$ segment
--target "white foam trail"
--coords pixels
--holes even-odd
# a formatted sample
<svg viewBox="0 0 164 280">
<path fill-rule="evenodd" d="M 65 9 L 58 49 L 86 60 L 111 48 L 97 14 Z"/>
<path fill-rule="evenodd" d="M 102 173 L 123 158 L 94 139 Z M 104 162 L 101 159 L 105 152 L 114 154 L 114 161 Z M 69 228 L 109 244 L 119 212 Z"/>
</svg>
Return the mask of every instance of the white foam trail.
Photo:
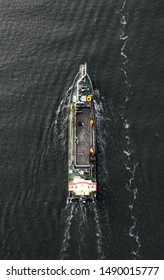
<svg viewBox="0 0 164 280">
<path fill-rule="evenodd" d="M 126 19 L 124 15 L 122 15 L 122 17 L 120 21 L 122 25 L 126 25 L 127 23 Z"/>
<path fill-rule="evenodd" d="M 127 59 L 127 55 L 123 52 L 121 52 L 121 55 L 125 58 Z"/>
<path fill-rule="evenodd" d="M 131 214 L 132 221 L 133 219 L 133 224 L 129 231 L 129 236 L 132 238 L 134 238 L 137 244 L 137 248 L 134 252 L 134 249 L 131 253 L 133 256 L 134 254 L 134 260 L 137 256 L 138 259 L 139 255 L 139 250 L 141 246 L 140 239 L 138 233 L 135 233 L 135 231 L 137 223 L 137 219 L 132 215 Z M 133 207 L 131 207 L 131 210 L 133 210 Z"/>
<path fill-rule="evenodd" d="M 64 96 L 62 100 L 61 100 L 55 113 L 55 117 L 48 131 L 47 142 L 47 146 L 44 154 L 47 156 L 48 155 L 51 144 L 51 142 L 50 144 L 52 137 L 50 136 L 54 136 L 53 138 L 55 142 L 55 145 L 57 140 L 60 141 L 61 139 L 64 147 L 67 140 L 66 137 L 67 124 L 68 118 L 68 111 L 70 100 L 70 92 L 71 86 Z"/>
<path fill-rule="evenodd" d="M 126 0 L 123 2 L 122 8 L 121 6 L 121 11 L 123 11 L 125 7 L 126 3 Z"/>
<path fill-rule="evenodd" d="M 125 138 L 127 139 L 127 144 L 129 147 L 130 143 L 130 137 L 126 135 L 125 134 Z"/>
<path fill-rule="evenodd" d="M 125 37 L 124 35 L 124 33 L 122 37 L 120 34 L 120 39 L 124 41 L 124 40 L 128 39 L 128 38 L 127 34 Z"/>
<path fill-rule="evenodd" d="M 70 234 L 70 230 L 72 223 L 73 213 L 76 206 L 75 206 L 72 204 L 70 208 L 69 205 L 66 205 L 65 210 L 64 208 L 64 213 L 65 211 L 67 215 L 66 219 L 65 224 L 66 225 L 64 230 L 64 234 L 61 247 L 60 254 L 60 259 L 65 259 L 68 255 L 67 256 L 67 251 L 69 244 Z"/>
<path fill-rule="evenodd" d="M 126 65 L 129 61 L 128 57 L 124 62 L 123 60 L 123 65 Z"/>
<path fill-rule="evenodd" d="M 138 190 L 136 187 L 133 191 L 134 196 L 134 200 L 135 200 L 137 196 Z"/>
<path fill-rule="evenodd" d="M 124 74 L 127 79 L 127 74 L 125 69 L 121 68 L 119 68 Z"/>
<path fill-rule="evenodd" d="M 130 167 L 129 168 L 125 162 L 124 164 L 127 170 L 131 173 L 133 173 L 133 172 Z"/>
<path fill-rule="evenodd" d="M 125 128 L 125 137 L 127 142 L 127 146 L 123 151 L 123 153 L 127 156 L 127 160 L 125 164 L 124 164 L 129 175 L 129 177 L 128 181 L 125 185 L 125 188 L 131 193 L 132 191 L 133 196 L 133 200 L 129 205 L 130 214 L 132 219 L 132 225 L 130 229 L 129 230 L 129 237 L 134 238 L 137 244 L 137 250 L 132 252 L 133 255 L 138 257 L 139 248 L 141 247 L 138 234 L 134 232 L 136 228 L 137 220 L 134 213 L 134 204 L 137 198 L 137 195 L 138 191 L 136 187 L 134 189 L 134 181 L 136 170 L 138 163 L 133 163 L 132 159 L 133 151 L 131 148 L 130 138 L 128 135 L 128 130 L 130 125 L 128 124 L 127 120 L 122 117 L 124 126 Z M 127 89 L 126 95 L 125 98 L 125 105 L 130 100 L 130 96 L 132 96 L 131 84 L 129 82 L 128 74 L 126 69 L 125 68 L 126 64 L 130 61 L 129 60 L 126 50 L 128 40 L 128 36 L 129 35 L 125 34 L 126 29 L 126 25 L 128 22 L 128 11 L 127 13 L 125 8 L 126 2 L 126 0 L 125 0 L 122 5 L 121 9 L 119 10 L 120 24 L 120 40 L 124 42 L 121 48 L 120 54 L 122 57 L 123 63 L 122 61 L 123 67 L 119 68 L 124 74 L 124 81 L 126 85 Z"/>
<path fill-rule="evenodd" d="M 131 154 L 131 152 L 129 151 L 124 151 L 126 150 L 122 151 L 127 155 L 128 159 Z"/>
<path fill-rule="evenodd" d="M 138 259 L 139 255 L 139 250 L 141 246 L 140 239 L 138 235 L 136 233 L 135 238 L 137 244 L 137 248 L 136 251 L 132 251 L 132 253 L 130 254 L 134 255 L 134 260 L 136 256 Z"/>
<path fill-rule="evenodd" d="M 129 231 L 129 236 L 131 237 L 135 237 L 134 233 L 133 232 L 135 228 L 136 224 L 136 219 L 132 214 L 131 218 L 132 218 L 134 223 L 133 224 Z"/>
<path fill-rule="evenodd" d="M 122 115 L 122 119 L 124 123 L 124 126 L 127 130 L 129 128 L 130 124 L 128 124 L 128 122 Z"/>
<path fill-rule="evenodd" d="M 86 228 L 87 222 L 87 214 L 86 205 L 81 205 L 80 210 L 79 217 L 80 215 L 79 219 L 80 223 L 79 224 L 79 235 L 80 237 L 79 244 L 78 248 L 79 246 L 79 253 L 80 259 L 82 259 L 81 248 L 81 246 L 85 246 L 84 240 L 85 236 L 85 232 L 84 229 Z"/>
<path fill-rule="evenodd" d="M 70 89 L 71 91 L 72 87 L 70 87 L 64 96 L 59 105 L 56 111 L 56 118 L 57 122 L 58 120 L 60 121 L 59 115 L 65 110 L 63 109 L 67 109 L 69 107 L 71 95 L 70 97 Z"/>
<path fill-rule="evenodd" d="M 129 124 L 127 122 L 125 125 L 126 130 L 127 129 L 129 128 Z"/>
<path fill-rule="evenodd" d="M 126 1 L 124 1 L 120 10 L 119 9 L 120 23 L 121 26 L 120 31 L 120 40 L 124 41 L 123 42 L 123 44 L 121 48 L 120 54 L 122 57 L 124 61 L 122 62 L 124 67 L 127 63 L 128 63 L 129 59 L 126 53 L 126 48 L 128 40 L 128 36 L 129 35 L 125 34 L 125 29 L 127 22 L 127 18 L 126 18 L 128 13 L 124 10 L 126 3 Z M 124 68 L 120 68 L 120 70 L 124 72 L 125 78 L 125 83 L 129 91 L 130 86 L 127 75 L 126 70 Z M 129 97 L 128 94 L 125 98 L 125 102 L 127 102 L 129 101 Z"/>
<path fill-rule="evenodd" d="M 102 238 L 103 234 L 102 236 L 101 226 L 99 221 L 99 217 L 98 212 L 96 207 L 92 208 L 94 209 L 94 218 L 96 225 L 96 231 L 97 243 L 97 247 L 98 259 L 105 259 L 105 257 L 102 247 L 103 243 L 102 242 Z"/>
<path fill-rule="evenodd" d="M 31 169 L 34 172 L 35 176 L 32 177 L 36 178 L 36 174 L 40 170 L 43 165 L 45 158 L 46 156 L 47 158 L 51 145 L 51 136 L 54 135 L 58 137 L 53 137 L 56 145 L 56 143 L 57 139 L 59 142 L 61 138 L 64 148 L 67 140 L 66 137 L 67 124 L 68 118 L 68 113 L 67 113 L 69 105 L 70 99 L 70 88 L 66 93 L 60 103 L 55 113 L 55 118 L 52 123 L 45 135 L 47 135 L 43 138 L 44 144 L 41 146 L 45 147 L 44 149 L 40 151 L 40 157 L 37 164 L 36 163 L 34 168 L 32 165 Z M 49 119 L 51 118 L 51 114 L 50 113 Z M 45 143 L 46 140 L 46 145 L 44 145 Z"/>
<path fill-rule="evenodd" d="M 63 121 L 65 125 L 68 120 L 68 114 L 67 112 L 69 107 L 71 95 L 70 96 L 70 91 L 72 87 L 71 86 L 64 96 L 62 100 L 61 100 L 55 113 L 55 119 L 52 124 L 50 128 L 49 133 L 51 133 L 52 129 L 57 133 L 58 131 L 57 127 L 58 123 L 62 126 L 62 129 L 61 129 L 63 132 L 63 128 L 64 128 L 67 126 L 63 125 Z"/>
<path fill-rule="evenodd" d="M 129 205 L 130 213 L 131 211 L 131 216 L 133 223 L 129 231 L 129 236 L 132 238 L 134 238 L 137 244 L 137 249 L 135 252 L 134 250 L 130 253 L 132 254 L 136 257 L 139 257 L 139 255 L 138 253 L 141 246 L 140 239 L 138 233 L 135 233 L 137 222 L 137 218 L 134 216 L 133 211 L 134 207 L 134 203 L 133 203 Z M 129 180 L 128 190 L 133 192 L 133 200 L 135 201 L 137 197 L 138 190 L 137 188 L 133 189 L 132 188 L 132 181 L 134 180 L 135 176 L 135 174 L 138 163 L 136 164 L 135 164 L 133 169 L 132 171 L 129 167 L 129 171 L 132 175 L 132 176 Z"/>
</svg>

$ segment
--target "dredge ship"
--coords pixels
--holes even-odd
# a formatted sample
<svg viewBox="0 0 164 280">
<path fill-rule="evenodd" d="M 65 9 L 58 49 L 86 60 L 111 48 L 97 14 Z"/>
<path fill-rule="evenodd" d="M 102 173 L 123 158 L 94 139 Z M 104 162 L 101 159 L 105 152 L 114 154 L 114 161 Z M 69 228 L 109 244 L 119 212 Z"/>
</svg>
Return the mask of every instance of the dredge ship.
<svg viewBox="0 0 164 280">
<path fill-rule="evenodd" d="M 95 110 L 93 98 L 94 94 L 93 86 L 90 78 L 87 72 L 87 63 L 81 65 L 72 85 L 71 90 L 71 98 L 69 116 L 68 141 L 68 195 L 68 202 L 71 203 L 77 202 L 78 203 L 86 203 L 95 202 L 97 190 L 96 173 L 96 138 L 95 115 Z"/>
</svg>

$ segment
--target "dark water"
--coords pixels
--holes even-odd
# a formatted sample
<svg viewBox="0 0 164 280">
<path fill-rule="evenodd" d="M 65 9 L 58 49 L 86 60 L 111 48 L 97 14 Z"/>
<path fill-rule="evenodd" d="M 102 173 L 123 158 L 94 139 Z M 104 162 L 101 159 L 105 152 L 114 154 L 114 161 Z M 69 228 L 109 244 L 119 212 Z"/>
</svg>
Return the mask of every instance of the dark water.
<svg viewBox="0 0 164 280">
<path fill-rule="evenodd" d="M 163 140 L 164 104 L 163 94 L 164 90 L 163 74 L 164 70 L 164 18 L 164 1 L 112 0 L 79 0 L 54 1 L 50 0 L 0 0 L 0 154 L 0 259 L 7 259 L 164 259 L 164 253 L 164 201 L 164 144 Z M 79 207 L 66 205 L 67 193 L 67 130 L 69 95 L 68 89 L 78 70 L 80 63 L 88 63 L 88 71 L 96 89 L 96 98 L 98 138 L 98 177 L 102 194 L 96 206 Z"/>
</svg>

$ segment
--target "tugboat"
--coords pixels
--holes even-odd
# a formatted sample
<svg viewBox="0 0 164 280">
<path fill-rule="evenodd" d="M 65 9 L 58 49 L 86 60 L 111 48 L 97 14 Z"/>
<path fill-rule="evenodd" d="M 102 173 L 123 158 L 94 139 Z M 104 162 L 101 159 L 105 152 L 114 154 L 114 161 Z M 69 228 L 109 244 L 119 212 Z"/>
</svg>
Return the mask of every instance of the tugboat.
<svg viewBox="0 0 164 280">
<path fill-rule="evenodd" d="M 75 203 L 73 202 L 82 203 L 94 203 L 96 199 L 97 188 L 96 173 L 96 133 L 95 118 L 94 95 L 94 91 L 92 83 L 90 78 L 87 72 L 87 63 L 79 66 L 79 71 L 76 76 L 73 82 L 71 89 L 71 97 L 69 115 L 68 140 L 68 203 Z"/>
</svg>

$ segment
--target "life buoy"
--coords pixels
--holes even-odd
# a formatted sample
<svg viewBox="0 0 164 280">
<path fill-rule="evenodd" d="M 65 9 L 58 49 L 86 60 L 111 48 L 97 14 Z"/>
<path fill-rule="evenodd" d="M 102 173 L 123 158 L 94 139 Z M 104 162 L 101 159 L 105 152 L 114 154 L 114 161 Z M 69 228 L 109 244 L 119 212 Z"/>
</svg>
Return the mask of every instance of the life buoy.
<svg viewBox="0 0 164 280">
<path fill-rule="evenodd" d="M 92 98 L 91 94 L 90 96 L 89 94 L 87 97 L 87 102 L 91 102 Z"/>
<path fill-rule="evenodd" d="M 90 153 L 93 154 L 94 154 L 94 148 L 92 146 L 90 149 Z"/>
<path fill-rule="evenodd" d="M 90 123 L 90 125 L 93 125 L 94 122 L 91 118 Z"/>
</svg>

